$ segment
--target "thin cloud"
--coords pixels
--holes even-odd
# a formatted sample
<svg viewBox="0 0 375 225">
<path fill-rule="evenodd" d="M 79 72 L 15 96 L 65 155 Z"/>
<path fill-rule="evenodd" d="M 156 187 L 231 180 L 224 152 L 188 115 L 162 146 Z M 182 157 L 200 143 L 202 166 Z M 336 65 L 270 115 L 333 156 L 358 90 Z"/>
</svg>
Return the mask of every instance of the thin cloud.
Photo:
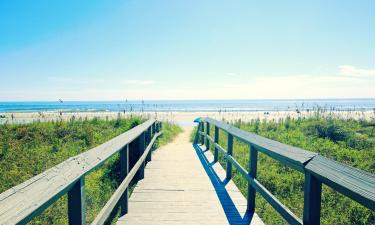
<svg viewBox="0 0 375 225">
<path fill-rule="evenodd" d="M 238 77 L 238 74 L 231 72 L 224 74 L 229 77 Z"/>
<path fill-rule="evenodd" d="M 348 76 L 364 77 L 371 76 L 375 76 L 375 69 L 368 69 L 358 68 L 354 66 L 350 65 L 341 65 L 338 67 L 340 74 Z"/>
<path fill-rule="evenodd" d="M 333 75 L 289 75 L 287 76 L 258 76 L 251 82 L 234 82 L 222 85 L 222 90 L 228 95 L 233 94 L 232 98 L 255 98 L 284 98 L 288 99 L 297 98 L 323 98 L 374 97 L 373 86 L 375 81 L 372 79 L 362 79 L 357 77 Z"/>
<path fill-rule="evenodd" d="M 152 80 L 127 80 L 126 83 L 129 84 L 141 86 L 145 86 L 154 84 L 156 82 Z"/>
</svg>

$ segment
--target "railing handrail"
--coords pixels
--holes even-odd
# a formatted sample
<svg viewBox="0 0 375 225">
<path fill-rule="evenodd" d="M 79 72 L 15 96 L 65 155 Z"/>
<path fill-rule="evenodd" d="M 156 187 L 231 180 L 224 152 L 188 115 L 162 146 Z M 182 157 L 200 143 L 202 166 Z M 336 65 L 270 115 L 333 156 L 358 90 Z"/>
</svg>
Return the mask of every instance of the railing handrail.
<svg viewBox="0 0 375 225">
<path fill-rule="evenodd" d="M 78 190 L 79 196 L 83 194 L 81 189 L 84 184 L 84 176 L 89 173 L 101 165 L 114 154 L 119 152 L 125 147 L 142 135 L 144 137 L 145 132 L 153 130 L 153 133 L 160 129 L 155 126 L 158 122 L 154 118 L 143 123 L 104 143 L 92 149 L 78 155 L 70 158 L 61 163 L 26 181 L 0 194 L 0 224 L 24 224 L 45 210 L 50 205 L 66 193 L 74 194 L 74 189 Z M 72 205 L 76 205 L 77 203 L 84 204 L 77 199 L 73 199 Z M 82 212 L 68 212 L 75 214 L 84 214 L 84 206 Z M 69 217 L 75 217 L 75 215 L 71 216 L 69 213 Z M 74 218 L 69 218 L 70 222 Z M 79 223 L 84 223 L 84 220 Z"/>
<path fill-rule="evenodd" d="M 201 117 L 194 121 L 199 123 L 197 138 L 201 137 L 201 143 L 204 144 L 204 136 L 206 139 L 206 145 L 208 149 L 211 141 L 215 147 L 214 162 L 218 160 L 217 153 L 219 150 L 224 153 L 227 160 L 227 178 L 231 179 L 231 169 L 233 165 L 240 174 L 248 180 L 250 186 L 248 196 L 248 210 L 254 210 L 255 204 L 255 191 L 259 192 L 290 224 L 320 224 L 321 188 L 322 184 L 328 185 L 335 190 L 353 199 L 371 210 L 375 210 L 375 175 L 331 160 L 319 155 L 319 154 L 274 141 L 240 129 L 229 124 L 207 117 Z M 295 215 L 263 186 L 260 183 L 256 178 L 257 151 L 264 153 L 272 158 L 305 174 L 304 199 L 304 217 L 302 221 Z M 249 164 L 249 171 L 245 170 L 232 156 L 233 144 L 233 136 L 241 141 L 250 145 L 249 151 L 254 157 L 250 157 Z M 218 131 L 220 128 L 228 133 L 229 150 L 226 150 L 217 143 L 219 138 Z M 210 125 L 215 126 L 215 139 L 210 138 Z M 206 123 L 206 132 L 204 132 L 204 123 Z"/>
</svg>

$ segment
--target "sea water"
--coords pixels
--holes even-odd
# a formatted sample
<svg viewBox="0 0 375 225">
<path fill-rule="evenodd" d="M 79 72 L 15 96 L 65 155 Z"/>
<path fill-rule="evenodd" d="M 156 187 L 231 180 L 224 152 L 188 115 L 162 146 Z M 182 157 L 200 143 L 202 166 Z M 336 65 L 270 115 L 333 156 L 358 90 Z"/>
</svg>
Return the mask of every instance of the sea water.
<svg viewBox="0 0 375 225">
<path fill-rule="evenodd" d="M 116 112 L 167 112 L 171 111 L 176 112 L 221 112 L 262 111 L 300 111 L 321 109 L 325 110 L 344 111 L 362 111 L 375 110 L 375 98 L 367 99 L 315 99 L 279 100 L 262 99 L 252 100 L 169 100 L 119 101 L 66 101 L 62 102 L 58 101 L 34 102 L 0 102 L 0 112 L 30 112 L 53 111 L 76 112 L 99 112 L 103 111 Z"/>
</svg>

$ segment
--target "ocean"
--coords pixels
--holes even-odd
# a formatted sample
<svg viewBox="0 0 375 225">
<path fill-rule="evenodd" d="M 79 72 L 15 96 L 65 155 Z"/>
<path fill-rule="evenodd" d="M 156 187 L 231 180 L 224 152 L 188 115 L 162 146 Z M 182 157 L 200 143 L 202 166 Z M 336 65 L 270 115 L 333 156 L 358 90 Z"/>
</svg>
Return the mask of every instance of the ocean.
<svg viewBox="0 0 375 225">
<path fill-rule="evenodd" d="M 223 112 L 268 111 L 299 111 L 320 109 L 340 111 L 362 111 L 375 110 L 375 98 L 370 98 L 366 99 L 324 99 L 292 100 L 271 100 L 267 99 L 263 100 L 172 100 L 128 101 L 84 101 L 46 102 L 0 102 L 0 113 L 9 112 L 41 112 L 45 111 L 82 112 L 119 112 L 167 112 L 171 111 L 176 112 Z"/>
</svg>

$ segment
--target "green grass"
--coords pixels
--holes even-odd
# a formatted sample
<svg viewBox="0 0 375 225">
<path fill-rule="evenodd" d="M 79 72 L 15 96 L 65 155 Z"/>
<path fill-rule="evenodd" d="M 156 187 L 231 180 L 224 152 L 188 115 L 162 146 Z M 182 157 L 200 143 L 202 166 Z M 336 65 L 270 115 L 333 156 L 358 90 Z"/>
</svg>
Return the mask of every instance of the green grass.
<svg viewBox="0 0 375 225">
<path fill-rule="evenodd" d="M 178 134 L 182 132 L 182 128 L 179 126 L 173 123 L 163 123 L 162 125 L 163 135 L 158 140 L 158 146 L 162 146 L 172 141 Z"/>
<path fill-rule="evenodd" d="M 50 122 L 15 125 L 8 124 L 0 125 L 0 193 L 18 184 L 19 184 L 69 158 L 92 148 L 136 126 L 144 121 L 142 118 L 134 117 L 129 119 L 120 119 L 107 121 L 98 119 L 88 120 L 73 120 L 66 122 Z M 120 183 L 119 168 L 119 155 L 115 154 L 98 169 L 86 176 L 85 192 L 86 196 L 86 217 L 88 223 L 92 222 L 96 215 L 105 204 Z M 51 206 L 43 213 L 32 221 L 32 224 L 67 224 L 67 197 L 65 195 Z M 172 140 L 180 131 L 179 126 L 163 123 L 163 130 L 165 134 L 158 142 L 162 145 Z"/>
<path fill-rule="evenodd" d="M 247 131 L 294 146 L 318 153 L 326 157 L 371 173 L 375 174 L 375 126 L 374 121 L 367 121 L 347 120 L 331 118 L 325 118 L 313 117 L 315 118 L 286 119 L 278 121 L 263 121 L 255 120 L 246 124 L 238 120 L 233 125 Z M 289 208 L 298 216 L 302 219 L 303 207 L 303 187 L 304 183 L 303 174 L 285 166 L 263 154 L 259 153 L 257 174 L 259 181 L 279 199 L 284 204 Z M 325 224 L 330 225 L 335 224 L 351 224 L 366 225 L 375 224 L 375 213 L 324 185 L 323 184 L 321 219 L 321 224 Z M 256 204 L 256 211 L 266 224 L 286 224 L 282 217 L 257 193 Z M 235 139 L 233 154 L 235 159 L 245 168 L 247 168 L 249 156 L 249 147 Z M 233 180 L 245 196 L 247 195 L 247 183 L 234 168 Z M 226 133 L 220 130 L 220 145 L 226 148 Z M 220 153 L 219 160 L 225 169 L 225 159 Z M 213 128 L 210 133 L 213 134 Z"/>
</svg>

